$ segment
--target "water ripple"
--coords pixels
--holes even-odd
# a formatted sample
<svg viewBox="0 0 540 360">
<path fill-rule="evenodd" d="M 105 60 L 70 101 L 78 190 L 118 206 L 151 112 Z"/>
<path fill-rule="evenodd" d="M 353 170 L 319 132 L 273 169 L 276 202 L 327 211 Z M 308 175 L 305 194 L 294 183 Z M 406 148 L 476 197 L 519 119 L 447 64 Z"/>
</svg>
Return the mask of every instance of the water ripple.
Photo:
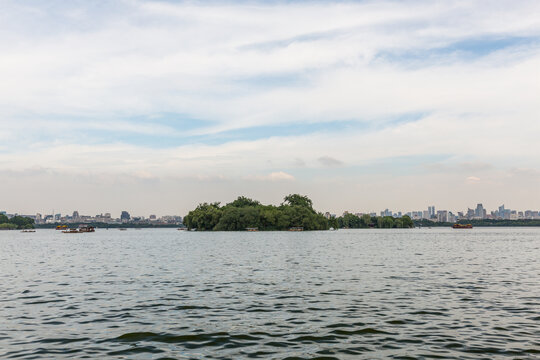
<svg viewBox="0 0 540 360">
<path fill-rule="evenodd" d="M 447 228 L 428 231 L 371 230 L 301 233 L 187 233 L 170 230 L 141 230 L 133 233 L 97 231 L 92 238 L 67 238 L 54 231 L 39 231 L 21 240 L 19 233 L 0 232 L 0 359 L 62 359 L 85 358 L 138 359 L 383 359 L 535 359 L 540 355 L 540 283 L 540 229 L 482 229 L 467 233 L 458 233 Z"/>
</svg>

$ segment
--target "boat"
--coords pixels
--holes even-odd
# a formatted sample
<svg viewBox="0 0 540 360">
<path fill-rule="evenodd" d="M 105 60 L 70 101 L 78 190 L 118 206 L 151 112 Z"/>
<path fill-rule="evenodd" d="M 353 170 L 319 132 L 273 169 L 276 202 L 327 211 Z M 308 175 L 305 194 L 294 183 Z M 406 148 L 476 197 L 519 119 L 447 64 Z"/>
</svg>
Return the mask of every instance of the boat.
<svg viewBox="0 0 540 360">
<path fill-rule="evenodd" d="M 289 231 L 303 231 L 303 227 L 299 226 L 295 227 L 291 227 L 290 226 Z"/>
<path fill-rule="evenodd" d="M 258 231 L 258 228 L 256 227 L 250 227 L 245 229 L 247 230 L 245 231 L 254 232 Z"/>
<path fill-rule="evenodd" d="M 79 225 L 79 227 L 77 228 L 73 228 L 67 229 L 62 231 L 62 233 L 84 233 L 95 232 L 95 228 L 93 226 L 85 225 Z"/>
<path fill-rule="evenodd" d="M 85 225 L 80 225 L 79 227 L 79 231 L 82 232 L 95 232 L 95 228 L 93 226 Z"/>
<path fill-rule="evenodd" d="M 452 228 L 457 229 L 471 229 L 473 228 L 472 224 L 459 224 L 457 223 L 453 225 Z"/>
<path fill-rule="evenodd" d="M 20 232 L 27 233 L 32 233 L 37 231 L 34 230 L 23 230 Z"/>
<path fill-rule="evenodd" d="M 185 227 L 180 227 L 182 228 L 178 228 L 177 230 L 181 231 L 185 231 L 188 229 Z"/>
<path fill-rule="evenodd" d="M 125 231 L 128 229 L 126 228 L 119 228 L 120 231 Z"/>
<path fill-rule="evenodd" d="M 56 228 L 56 230 L 67 230 L 68 228 L 68 226 L 66 225 L 57 225 Z"/>
</svg>

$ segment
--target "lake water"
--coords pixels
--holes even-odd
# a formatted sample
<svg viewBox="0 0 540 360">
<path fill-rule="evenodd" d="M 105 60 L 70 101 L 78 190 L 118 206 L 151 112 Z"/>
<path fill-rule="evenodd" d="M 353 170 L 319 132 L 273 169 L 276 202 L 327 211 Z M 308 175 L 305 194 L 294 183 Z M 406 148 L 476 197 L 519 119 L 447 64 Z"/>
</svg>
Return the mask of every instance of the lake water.
<svg viewBox="0 0 540 360">
<path fill-rule="evenodd" d="M 99 229 L 92 234 L 63 234 L 54 230 L 39 230 L 35 233 L 0 232 L 0 359 L 39 359 L 107 358 L 114 359 L 235 359 L 251 358 L 274 359 L 431 359 L 540 359 L 540 228 L 514 228 L 459 230 L 435 229 L 345 230 L 321 232 L 265 232 L 219 233 L 183 232 L 172 229 L 129 230 L 125 231 Z"/>
</svg>

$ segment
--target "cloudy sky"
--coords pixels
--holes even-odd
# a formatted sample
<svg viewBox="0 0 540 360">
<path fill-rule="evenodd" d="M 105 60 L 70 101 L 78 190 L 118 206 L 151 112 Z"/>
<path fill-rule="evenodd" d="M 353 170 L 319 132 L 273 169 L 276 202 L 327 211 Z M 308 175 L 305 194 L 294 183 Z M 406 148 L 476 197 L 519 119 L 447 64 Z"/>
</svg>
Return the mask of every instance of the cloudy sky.
<svg viewBox="0 0 540 360">
<path fill-rule="evenodd" d="M 227 202 L 242 194 L 269 203 L 279 203 L 285 194 L 296 192 L 311 196 L 318 211 L 422 210 L 433 204 L 439 209 L 462 210 L 482 202 L 489 210 L 501 204 L 514 209 L 540 209 L 540 1 L 275 1 L 206 2 L 188 1 L 0 1 L 0 210 L 23 213 L 73 212 L 92 214 L 128 210 L 133 214 L 184 214 L 201 201 Z"/>
</svg>

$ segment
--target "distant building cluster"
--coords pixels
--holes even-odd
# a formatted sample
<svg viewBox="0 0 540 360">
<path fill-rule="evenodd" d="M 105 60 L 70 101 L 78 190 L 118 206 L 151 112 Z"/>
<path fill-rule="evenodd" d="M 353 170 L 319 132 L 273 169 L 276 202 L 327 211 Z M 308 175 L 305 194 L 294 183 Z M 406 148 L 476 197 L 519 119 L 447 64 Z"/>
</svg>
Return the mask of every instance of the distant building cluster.
<svg viewBox="0 0 540 360">
<path fill-rule="evenodd" d="M 368 214 L 371 216 L 390 216 L 396 218 L 401 218 L 404 214 L 415 220 L 428 220 L 438 222 L 455 222 L 461 220 L 480 220 L 484 219 L 503 220 L 525 220 L 540 219 L 540 211 L 534 210 L 519 211 L 517 210 L 506 209 L 504 205 L 499 206 L 497 210 L 488 213 L 480 202 L 474 209 L 469 208 L 465 211 L 455 214 L 451 211 L 447 210 L 436 210 L 435 206 L 428 206 L 428 210 L 417 211 L 413 211 L 405 213 L 400 212 L 394 212 L 388 209 L 381 211 L 378 215 L 376 212 L 364 213 L 353 213 L 359 217 Z M 337 216 L 326 211 L 325 217 L 329 219 Z M 342 216 L 349 214 L 346 210 Z"/>
<path fill-rule="evenodd" d="M 163 216 L 158 218 L 156 215 L 151 215 L 147 218 L 143 216 L 134 216 L 132 217 L 128 211 L 122 211 L 119 218 L 113 218 L 110 213 L 101 214 L 93 216 L 85 215 L 80 215 L 78 211 L 74 211 L 71 215 L 53 214 L 43 215 L 39 213 L 33 215 L 9 214 L 4 211 L 0 211 L 0 214 L 3 214 L 10 218 L 17 215 L 34 219 L 35 224 L 64 224 L 87 223 L 125 224 L 165 225 L 174 224 L 178 225 L 182 223 L 182 216 L 171 215 Z"/>
</svg>

